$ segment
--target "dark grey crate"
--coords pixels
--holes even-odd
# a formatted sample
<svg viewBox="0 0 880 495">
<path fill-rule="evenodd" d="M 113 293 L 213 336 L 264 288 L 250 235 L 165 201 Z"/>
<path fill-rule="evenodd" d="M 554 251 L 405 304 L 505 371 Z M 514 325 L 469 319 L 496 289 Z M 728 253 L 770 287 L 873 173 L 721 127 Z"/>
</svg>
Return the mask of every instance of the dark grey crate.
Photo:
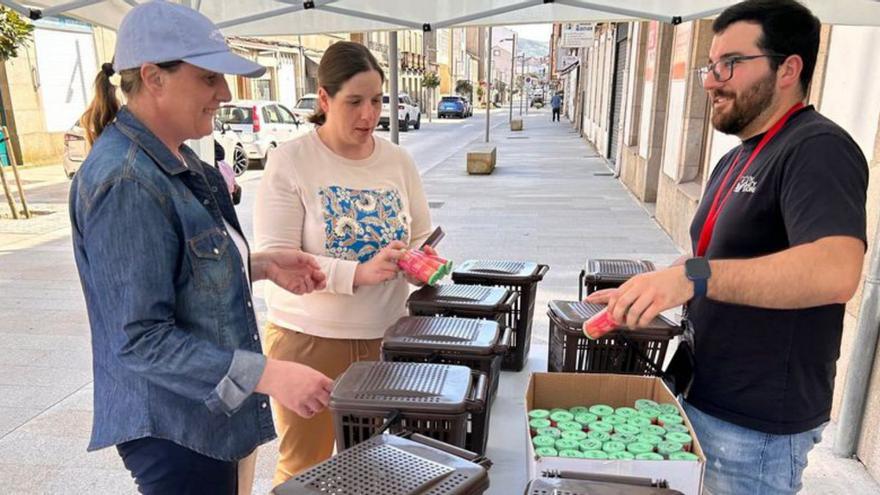
<svg viewBox="0 0 880 495">
<path fill-rule="evenodd" d="M 643 260 L 613 259 L 587 259 L 584 268 L 580 273 L 578 290 L 579 294 L 578 299 L 582 300 L 587 295 L 599 290 L 618 287 L 634 276 L 655 270 L 655 266 L 651 261 Z"/>
<path fill-rule="evenodd" d="M 512 305 L 511 310 L 507 315 L 506 324 L 512 331 L 511 344 L 502 364 L 503 369 L 517 371 L 524 367 L 530 348 L 532 324 L 538 283 L 543 279 L 550 267 L 533 262 L 493 260 L 467 260 L 454 270 L 452 280 L 457 284 L 464 284 L 501 287 L 516 293 L 519 297 Z"/>
<path fill-rule="evenodd" d="M 390 422 L 389 431 L 396 433 L 406 431 L 422 434 L 446 443 L 480 453 L 484 453 L 487 440 L 490 411 L 487 407 L 488 381 L 487 376 L 463 366 L 404 362 L 359 362 L 353 364 L 337 381 L 331 394 L 330 407 L 334 420 L 337 447 L 340 451 L 367 440 Z"/>
<path fill-rule="evenodd" d="M 423 362 L 466 366 L 476 371 L 486 373 L 489 381 L 489 409 L 497 391 L 500 375 L 502 357 L 506 354 L 511 336 L 511 329 L 501 329 L 496 321 L 454 317 L 407 316 L 400 319 L 386 331 L 382 345 L 382 356 L 384 361 L 399 362 Z"/>
<path fill-rule="evenodd" d="M 583 323 L 606 306 L 575 301 L 552 301 L 548 304 L 549 330 L 548 361 L 548 372 L 609 372 L 626 374 L 655 375 L 655 371 L 661 367 L 664 361 L 669 341 L 682 333 L 682 328 L 659 315 L 648 327 L 636 330 L 616 330 L 599 339 L 593 340 L 586 337 L 582 330 Z M 624 332 L 628 342 L 621 338 L 620 332 Z"/>
<path fill-rule="evenodd" d="M 481 495 L 488 488 L 489 482 L 485 466 L 476 463 L 478 457 L 468 452 L 463 452 L 427 438 L 415 435 L 410 439 L 389 435 L 380 435 L 344 451 L 322 463 L 294 477 L 273 490 L 273 495 Z"/>
</svg>

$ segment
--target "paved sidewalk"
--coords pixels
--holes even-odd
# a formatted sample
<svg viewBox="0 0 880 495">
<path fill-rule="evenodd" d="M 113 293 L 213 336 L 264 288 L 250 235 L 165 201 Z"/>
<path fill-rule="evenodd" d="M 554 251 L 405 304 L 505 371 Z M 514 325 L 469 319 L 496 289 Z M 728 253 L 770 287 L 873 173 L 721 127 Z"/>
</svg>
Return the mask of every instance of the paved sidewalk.
<svg viewBox="0 0 880 495">
<path fill-rule="evenodd" d="M 498 167 L 492 176 L 466 176 L 463 149 L 425 173 L 424 180 L 435 224 L 443 226 L 448 235 L 440 247 L 445 256 L 458 261 L 473 257 L 535 260 L 552 266 L 539 288 L 529 369 L 546 370 L 547 332 L 546 303 L 553 299 L 575 299 L 578 274 L 585 257 L 649 258 L 663 265 L 679 255 L 671 240 L 611 174 L 606 166 L 567 123 L 550 123 L 549 112 L 533 112 L 525 118 L 525 131 L 514 133 L 499 125 L 492 135 L 498 147 Z M 0 457 L 0 494 L 135 494 L 133 484 L 113 449 L 85 453 L 91 422 L 91 364 L 88 327 L 70 245 L 65 205 L 49 205 L 57 211 L 27 226 L 0 218 Z M 503 374 L 497 402 L 494 407 L 488 456 L 493 460 L 490 495 L 521 494 L 526 484 L 525 434 L 519 412 L 529 371 Z M 879 487 L 857 461 L 836 459 L 830 453 L 832 426 L 822 444 L 811 455 L 803 494 L 859 494 L 880 493 Z M 269 491 L 274 463 L 274 443 L 260 448 L 255 494 Z M 257 180 L 245 180 L 245 194 L 253 194 Z M 64 187 L 58 182 L 44 187 Z"/>
</svg>

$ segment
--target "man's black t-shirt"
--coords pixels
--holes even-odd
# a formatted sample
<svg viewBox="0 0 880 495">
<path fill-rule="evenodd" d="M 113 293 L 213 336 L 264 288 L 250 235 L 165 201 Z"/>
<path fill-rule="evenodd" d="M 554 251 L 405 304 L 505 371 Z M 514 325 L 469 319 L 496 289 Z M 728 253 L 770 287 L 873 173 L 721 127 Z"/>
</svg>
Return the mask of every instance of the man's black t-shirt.
<svg viewBox="0 0 880 495">
<path fill-rule="evenodd" d="M 695 333 L 694 347 L 696 364 L 694 381 L 687 400 L 702 411 L 737 425 L 773 434 L 793 434 L 815 428 L 829 419 L 845 306 L 838 304 L 795 310 L 775 310 L 721 303 L 704 297 L 692 300 L 687 308 Z M 865 158 L 850 135 L 809 106 L 793 115 L 782 130 L 768 143 L 734 187 L 732 194 L 720 213 L 705 257 L 712 259 L 737 259 L 761 257 L 829 236 L 850 236 L 866 241 L 865 210 L 868 170 Z M 734 149 L 721 159 L 710 179 L 690 229 L 694 252 L 710 206 L 728 169 L 736 166 L 729 179 L 733 182 L 763 135 L 745 140 L 738 164 L 732 164 L 739 148 Z"/>
</svg>

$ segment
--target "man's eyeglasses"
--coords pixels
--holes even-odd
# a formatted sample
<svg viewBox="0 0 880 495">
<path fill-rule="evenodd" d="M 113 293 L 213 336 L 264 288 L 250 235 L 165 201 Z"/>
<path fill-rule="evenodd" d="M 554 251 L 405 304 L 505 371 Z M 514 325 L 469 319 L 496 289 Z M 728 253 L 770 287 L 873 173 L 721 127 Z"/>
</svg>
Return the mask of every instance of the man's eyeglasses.
<svg viewBox="0 0 880 495">
<path fill-rule="evenodd" d="M 717 82 L 722 83 L 730 80 L 733 76 L 734 70 L 734 66 L 739 63 L 760 58 L 786 58 L 786 55 L 775 53 L 770 54 L 733 56 L 724 58 L 700 68 L 696 70 L 700 77 L 704 83 L 711 72 Z"/>
</svg>

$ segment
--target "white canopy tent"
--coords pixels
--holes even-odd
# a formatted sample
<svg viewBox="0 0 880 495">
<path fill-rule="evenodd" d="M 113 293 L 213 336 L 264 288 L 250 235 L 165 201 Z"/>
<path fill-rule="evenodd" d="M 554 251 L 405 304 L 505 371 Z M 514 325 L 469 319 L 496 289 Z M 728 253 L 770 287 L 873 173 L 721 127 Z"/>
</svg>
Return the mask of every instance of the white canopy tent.
<svg viewBox="0 0 880 495">
<path fill-rule="evenodd" d="M 252 36 L 299 35 L 340 32 L 391 31 L 416 29 L 431 30 L 454 27 L 576 22 L 596 22 L 642 20 L 655 20 L 674 24 L 714 16 L 739 0 L 379 0 L 175 0 L 203 13 L 214 21 L 226 35 Z M 838 425 L 835 453 L 844 456 L 853 455 L 858 439 L 880 328 L 880 283 L 874 275 L 880 271 L 880 249 L 874 249 L 863 293 L 856 338 L 859 343 L 853 347 Z M 115 29 L 123 17 L 140 0 L 44 0 L 25 3 L 20 1 L 0 0 L 0 4 L 5 5 L 32 19 L 62 14 L 78 18 L 91 23 Z M 880 26 L 880 0 L 799 0 L 826 24 L 862 26 Z M 396 35 L 392 35 L 389 56 L 392 101 L 396 101 L 397 91 L 396 77 L 397 63 Z M 396 105 L 390 105 L 392 129 L 396 131 Z M 880 243 L 880 229 L 872 245 Z"/>
<path fill-rule="evenodd" d="M 258 36 L 415 29 L 435 29 L 473 25 L 481 26 L 565 22 L 580 22 L 647 19 L 675 23 L 713 16 L 737 0 L 394 0 L 177 0 L 202 12 L 219 25 L 225 34 Z M 60 14 L 70 15 L 103 26 L 115 28 L 125 14 L 139 0 L 71 0 L 26 2 L 9 0 L 0 0 L 0 4 L 10 7 L 32 18 Z M 824 23 L 850 25 L 880 25 L 880 2 L 873 0 L 802 0 Z"/>
<path fill-rule="evenodd" d="M 529 24 L 564 22 L 593 22 L 639 20 L 654 20 L 676 24 L 715 15 L 738 0 L 409 0 L 175 0 L 201 12 L 214 21 L 226 35 L 252 36 L 297 35 L 342 32 L 389 31 L 417 29 L 428 31 L 451 27 Z M 0 4 L 5 5 L 32 19 L 61 14 L 76 17 L 91 23 L 115 29 L 125 14 L 141 0 L 43 0 L 25 3 L 20 0 L 0 0 Z M 853 25 L 880 25 L 880 0 L 802 0 L 824 23 Z M 391 101 L 396 101 L 397 49 L 389 53 L 392 87 Z M 392 140 L 397 143 L 397 107 L 390 105 Z M 391 44 L 396 46 L 396 34 L 391 35 Z"/>
</svg>

